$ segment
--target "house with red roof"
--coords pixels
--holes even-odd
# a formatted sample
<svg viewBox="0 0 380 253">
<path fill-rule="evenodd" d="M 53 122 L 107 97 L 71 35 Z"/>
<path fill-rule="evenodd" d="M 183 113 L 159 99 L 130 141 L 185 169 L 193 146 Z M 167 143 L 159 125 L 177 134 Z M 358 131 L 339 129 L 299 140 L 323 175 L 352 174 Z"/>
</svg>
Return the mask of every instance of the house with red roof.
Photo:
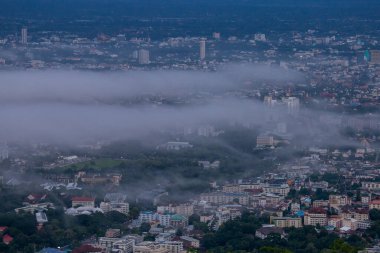
<svg viewBox="0 0 380 253">
<path fill-rule="evenodd" d="M 13 237 L 9 236 L 11 235 L 5 234 L 7 235 L 4 235 L 2 239 L 3 239 L 3 243 L 7 245 L 8 245 L 13 241 Z"/>
<path fill-rule="evenodd" d="M 2 234 L 9 228 L 7 226 L 0 226 L 0 234 Z"/>
<path fill-rule="evenodd" d="M 370 201 L 369 205 L 369 209 L 380 209 L 380 200 L 376 199 L 371 201 Z"/>
<path fill-rule="evenodd" d="M 80 197 L 76 196 L 78 197 L 72 197 L 72 207 L 77 207 L 81 206 L 88 207 L 95 207 L 95 198 L 89 197 Z"/>
</svg>

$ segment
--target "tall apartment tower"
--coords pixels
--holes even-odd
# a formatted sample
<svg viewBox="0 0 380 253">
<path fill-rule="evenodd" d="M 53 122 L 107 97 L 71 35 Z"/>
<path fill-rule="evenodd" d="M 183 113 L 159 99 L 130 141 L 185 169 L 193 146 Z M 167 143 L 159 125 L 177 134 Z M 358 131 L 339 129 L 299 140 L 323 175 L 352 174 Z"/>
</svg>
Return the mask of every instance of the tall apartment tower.
<svg viewBox="0 0 380 253">
<path fill-rule="evenodd" d="M 25 27 L 24 26 L 21 30 L 21 43 L 23 44 L 27 44 L 27 35 L 28 37 L 27 32 L 27 28 Z"/>
<path fill-rule="evenodd" d="M 205 39 L 201 39 L 200 42 L 200 60 L 204 60 L 206 56 L 206 41 Z"/>
<path fill-rule="evenodd" d="M 289 98 L 284 98 L 283 101 L 287 105 L 288 113 L 293 115 L 297 115 L 299 113 L 300 107 L 300 102 L 299 98 L 293 97 L 287 97 Z"/>
<path fill-rule="evenodd" d="M 149 56 L 149 51 L 144 49 L 140 49 L 138 52 L 138 60 L 139 64 L 148 64 L 150 63 Z"/>
</svg>

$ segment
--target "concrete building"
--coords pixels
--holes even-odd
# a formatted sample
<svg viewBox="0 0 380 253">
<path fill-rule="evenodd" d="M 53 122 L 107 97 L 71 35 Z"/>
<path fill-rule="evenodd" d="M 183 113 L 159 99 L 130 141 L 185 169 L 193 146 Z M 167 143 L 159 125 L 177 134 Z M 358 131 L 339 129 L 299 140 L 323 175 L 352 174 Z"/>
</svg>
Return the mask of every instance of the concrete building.
<svg viewBox="0 0 380 253">
<path fill-rule="evenodd" d="M 284 98 L 283 101 L 287 107 L 288 113 L 292 115 L 297 115 L 299 112 L 300 106 L 300 102 L 299 98 L 293 97 L 287 97 L 289 98 Z"/>
<path fill-rule="evenodd" d="M 133 251 L 135 253 L 182 253 L 183 249 L 183 242 L 181 241 L 172 241 L 158 242 L 144 241 L 134 246 Z"/>
<path fill-rule="evenodd" d="M 73 197 L 72 200 L 72 207 L 76 207 L 80 206 L 85 207 L 95 207 L 95 199 L 91 197 Z"/>
<path fill-rule="evenodd" d="M 380 182 L 362 182 L 362 188 L 366 189 L 367 190 L 380 190 Z"/>
<path fill-rule="evenodd" d="M 149 64 L 150 62 L 150 56 L 149 51 L 144 49 L 140 49 L 138 52 L 138 60 L 139 64 L 143 65 L 144 64 Z"/>
<path fill-rule="evenodd" d="M 320 226 L 324 226 L 327 225 L 327 214 L 325 210 L 320 208 L 313 208 L 306 212 L 305 211 L 304 220 L 304 225 L 309 225 L 316 226 L 318 223 Z"/>
<path fill-rule="evenodd" d="M 200 50 L 199 52 L 200 60 L 204 60 L 206 57 L 206 41 L 205 39 L 201 39 L 200 42 Z"/>
<path fill-rule="evenodd" d="M 270 218 L 271 224 L 273 224 L 277 227 L 284 228 L 289 227 L 293 227 L 298 228 L 302 227 L 302 220 L 301 218 L 285 217 L 277 217 L 271 216 Z"/>
<path fill-rule="evenodd" d="M 337 208 L 341 206 L 350 205 L 351 205 L 351 198 L 345 195 L 329 195 L 329 205 L 332 207 Z"/>
<path fill-rule="evenodd" d="M 105 195 L 104 201 L 100 203 L 100 207 L 103 211 L 104 212 L 116 211 L 124 214 L 128 214 L 129 212 L 129 203 L 126 202 L 126 196 L 125 194 L 117 193 L 110 193 Z"/>
<path fill-rule="evenodd" d="M 260 228 L 256 230 L 255 235 L 257 237 L 261 239 L 265 239 L 271 234 L 278 234 L 283 238 L 285 237 L 285 233 L 283 229 L 278 227 L 270 226 L 266 226 L 261 228 Z"/>
<path fill-rule="evenodd" d="M 196 249 L 200 247 L 200 241 L 197 239 L 187 236 L 181 236 L 180 238 L 184 245 L 184 247 L 189 248 L 194 248 Z"/>
<path fill-rule="evenodd" d="M 274 137 L 270 135 L 259 135 L 258 137 L 257 135 L 256 142 L 256 146 L 258 147 L 262 147 L 273 146 L 274 144 Z"/>
<path fill-rule="evenodd" d="M 230 204 L 236 202 L 239 204 L 244 205 L 248 205 L 249 201 L 249 197 L 247 193 L 234 193 L 216 192 L 212 192 L 210 193 L 205 193 L 201 194 L 201 200 L 206 201 L 210 203 L 217 204 Z"/>
<path fill-rule="evenodd" d="M 371 201 L 370 201 L 369 205 L 369 209 L 376 209 L 380 210 L 380 200 L 373 200 Z"/>
<path fill-rule="evenodd" d="M 8 159 L 9 157 L 9 150 L 8 146 L 6 142 L 2 142 L 4 143 L 0 143 L 0 161 L 3 160 Z"/>
<path fill-rule="evenodd" d="M 28 32 L 26 27 L 23 27 L 21 30 L 21 44 L 22 44 L 26 45 L 28 42 Z"/>
<path fill-rule="evenodd" d="M 112 250 L 112 252 L 125 253 L 133 253 L 133 247 L 135 243 L 135 241 L 130 239 L 122 239 L 113 243 Z"/>
<path fill-rule="evenodd" d="M 287 196 L 290 190 L 290 187 L 286 184 L 268 184 L 263 186 L 263 192 L 266 193 L 271 193 L 276 194 L 280 196 Z"/>
</svg>

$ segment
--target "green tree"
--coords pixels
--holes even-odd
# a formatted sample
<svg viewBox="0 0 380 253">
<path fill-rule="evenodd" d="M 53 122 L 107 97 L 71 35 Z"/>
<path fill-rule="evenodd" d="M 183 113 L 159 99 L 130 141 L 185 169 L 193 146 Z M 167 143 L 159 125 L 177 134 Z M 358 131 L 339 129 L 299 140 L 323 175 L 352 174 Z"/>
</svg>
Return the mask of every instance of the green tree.
<svg viewBox="0 0 380 253">
<path fill-rule="evenodd" d="M 140 226 L 140 232 L 143 232 L 141 233 L 145 232 L 149 232 L 149 231 L 151 227 L 152 226 L 148 223 L 142 223 Z"/>
<path fill-rule="evenodd" d="M 380 219 L 380 210 L 376 209 L 371 209 L 369 212 L 369 216 L 372 221 L 379 221 Z"/>
</svg>

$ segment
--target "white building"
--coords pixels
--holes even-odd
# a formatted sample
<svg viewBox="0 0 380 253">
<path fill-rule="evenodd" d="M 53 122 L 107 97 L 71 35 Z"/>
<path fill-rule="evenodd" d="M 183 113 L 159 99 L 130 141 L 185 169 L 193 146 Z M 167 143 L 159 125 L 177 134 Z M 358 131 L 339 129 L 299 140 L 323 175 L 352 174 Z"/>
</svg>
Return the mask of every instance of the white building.
<svg viewBox="0 0 380 253">
<path fill-rule="evenodd" d="M 128 214 L 129 212 L 129 203 L 124 203 L 106 202 L 101 202 L 100 205 L 100 210 L 101 208 L 104 212 L 105 213 L 113 211 L 116 211 L 124 214 Z"/>
<path fill-rule="evenodd" d="M 299 113 L 300 103 L 300 102 L 299 98 L 293 97 L 289 97 L 287 98 L 283 98 L 283 101 L 287 107 L 288 113 L 293 115 L 297 115 Z"/>
<path fill-rule="evenodd" d="M 9 158 L 9 151 L 8 146 L 6 142 L 2 143 L 0 143 L 0 160 L 4 160 Z"/>
<path fill-rule="evenodd" d="M 254 35 L 254 38 L 256 41 L 260 41 L 265 42 L 266 40 L 266 35 L 261 33 L 258 33 Z"/>
<path fill-rule="evenodd" d="M 138 60 L 139 64 L 149 64 L 150 62 L 150 58 L 149 51 L 144 49 L 140 49 L 138 52 Z"/>
<path fill-rule="evenodd" d="M 205 39 L 201 39 L 200 42 L 200 60 L 204 60 L 206 56 L 206 41 Z"/>
<path fill-rule="evenodd" d="M 24 26 L 21 30 L 21 43 L 23 44 L 27 44 L 28 42 L 27 38 L 28 34 L 26 26 L 25 28 Z"/>
<path fill-rule="evenodd" d="M 274 144 L 274 137 L 270 135 L 261 135 L 257 136 L 256 142 L 256 146 L 258 147 L 262 147 L 273 146 Z"/>
</svg>

